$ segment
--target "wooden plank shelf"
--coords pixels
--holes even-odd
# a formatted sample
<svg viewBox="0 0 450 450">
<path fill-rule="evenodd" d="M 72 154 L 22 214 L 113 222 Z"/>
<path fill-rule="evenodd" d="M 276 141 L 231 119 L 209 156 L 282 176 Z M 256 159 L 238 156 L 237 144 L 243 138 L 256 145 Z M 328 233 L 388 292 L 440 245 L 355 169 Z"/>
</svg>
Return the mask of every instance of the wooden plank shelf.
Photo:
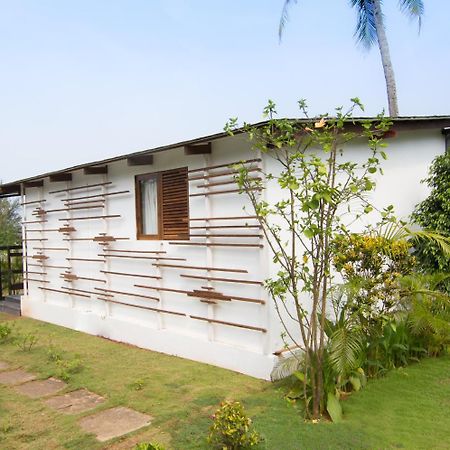
<svg viewBox="0 0 450 450">
<path fill-rule="evenodd" d="M 51 288 L 39 287 L 39 289 L 43 289 L 42 290 L 54 292 L 61 293 L 68 295 L 70 295 L 87 298 L 91 298 L 90 295 L 82 294 L 81 293 L 69 292 L 68 291 Z"/>
<path fill-rule="evenodd" d="M 214 319 L 207 318 L 199 316 L 191 315 L 189 315 L 190 318 L 198 320 L 206 321 L 206 322 L 218 324 L 230 326 L 257 331 L 259 331 L 266 334 L 267 330 L 263 328 L 254 326 L 246 325 L 238 323 L 231 322 Z"/>
<path fill-rule="evenodd" d="M 225 282 L 243 284 L 249 284 L 261 286 L 263 285 L 263 282 L 261 281 L 246 280 L 240 279 L 233 279 L 217 277 L 203 276 L 191 275 L 181 274 L 180 276 L 184 278 L 195 279 L 211 281 Z"/>
<path fill-rule="evenodd" d="M 69 282 L 80 280 L 92 281 L 97 282 L 106 283 L 106 280 L 99 279 L 95 278 L 79 276 L 71 273 L 64 273 L 59 275 L 66 281 Z"/>
<path fill-rule="evenodd" d="M 83 217 L 71 218 L 61 218 L 57 220 L 62 221 L 66 221 L 68 222 L 72 221 L 87 220 L 106 219 L 115 218 L 119 218 L 122 216 L 120 215 L 114 214 L 116 215 L 112 215 L 92 216 Z"/>
<path fill-rule="evenodd" d="M 142 278 L 157 279 L 162 279 L 162 277 L 158 276 L 148 275 L 131 273 L 127 273 L 110 271 L 100 270 L 100 272 L 107 274 L 117 275 L 121 276 L 134 277 Z"/>
<path fill-rule="evenodd" d="M 104 186 L 109 185 L 113 183 L 110 181 L 106 182 L 88 185 L 83 186 L 73 187 L 65 189 L 50 191 L 49 194 L 53 194 L 67 192 L 71 192 L 71 191 L 87 189 L 91 188 Z"/>
<path fill-rule="evenodd" d="M 159 301 L 159 298 L 135 293 L 119 291 L 95 287 L 94 289 L 102 292 L 102 296 L 104 292 L 116 294 L 141 298 L 148 299 L 156 301 Z"/>
<path fill-rule="evenodd" d="M 169 244 L 174 245 L 194 246 L 219 247 L 230 247 L 251 248 L 264 248 L 263 244 L 255 244 L 233 243 L 217 243 L 197 242 L 169 242 Z"/>
<path fill-rule="evenodd" d="M 219 168 L 229 167 L 236 164 L 248 164 L 256 162 L 260 162 L 263 161 L 259 158 L 255 159 L 251 159 L 239 161 L 232 162 L 218 165 L 211 166 L 195 169 L 188 170 L 188 173 L 193 173 L 207 171 Z"/>
<path fill-rule="evenodd" d="M 221 268 L 217 267 L 194 266 L 183 265 L 154 263 L 153 266 L 157 267 L 174 268 L 178 269 L 179 268 L 183 269 L 196 270 L 213 271 L 220 272 L 243 273 L 248 273 L 248 271 L 244 269 Z"/>
</svg>

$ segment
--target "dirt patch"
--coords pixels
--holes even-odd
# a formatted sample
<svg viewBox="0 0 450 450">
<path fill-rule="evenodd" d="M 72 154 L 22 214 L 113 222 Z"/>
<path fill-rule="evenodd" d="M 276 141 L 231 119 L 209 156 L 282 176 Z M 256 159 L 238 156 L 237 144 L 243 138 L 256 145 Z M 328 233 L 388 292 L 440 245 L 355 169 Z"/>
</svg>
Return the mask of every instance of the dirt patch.
<svg viewBox="0 0 450 450">
<path fill-rule="evenodd" d="M 105 401 L 104 398 L 85 389 L 79 389 L 79 390 L 51 398 L 45 401 L 48 406 L 61 412 L 68 414 L 77 414 L 94 408 Z"/>
<path fill-rule="evenodd" d="M 33 374 L 20 369 L 15 370 L 3 372 L 0 373 L 0 384 L 9 385 L 16 385 L 24 383 L 33 380 L 37 377 Z"/>
<path fill-rule="evenodd" d="M 86 432 L 95 434 L 97 439 L 102 442 L 134 431 L 150 424 L 151 422 L 151 417 L 147 415 L 125 407 L 115 407 L 84 418 L 80 420 L 80 426 Z"/>
<path fill-rule="evenodd" d="M 11 366 L 7 363 L 3 361 L 0 361 L 0 371 L 8 370 L 10 367 Z"/>
<path fill-rule="evenodd" d="M 54 378 L 50 378 L 45 380 L 37 380 L 26 383 L 16 387 L 16 391 L 27 396 L 31 398 L 38 398 L 56 394 L 58 392 L 63 389 L 68 385 L 62 381 Z"/>
</svg>

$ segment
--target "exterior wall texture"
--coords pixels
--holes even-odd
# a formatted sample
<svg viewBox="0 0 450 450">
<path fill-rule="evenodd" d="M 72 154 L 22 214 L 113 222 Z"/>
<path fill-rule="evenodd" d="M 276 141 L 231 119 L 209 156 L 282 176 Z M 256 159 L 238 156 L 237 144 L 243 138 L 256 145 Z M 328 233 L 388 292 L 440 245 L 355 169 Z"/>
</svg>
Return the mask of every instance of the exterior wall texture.
<svg viewBox="0 0 450 450">
<path fill-rule="evenodd" d="M 253 235 L 261 235 L 255 220 L 247 217 L 253 215 L 246 196 L 235 192 L 213 193 L 237 189 L 233 183 L 204 187 L 197 187 L 209 183 L 232 181 L 232 176 L 226 175 L 189 181 L 191 228 L 191 234 L 206 234 L 207 228 L 211 237 L 191 237 L 188 245 L 179 245 L 181 241 L 136 240 L 135 176 L 142 174 L 185 167 L 191 171 L 190 178 L 214 175 L 226 171 L 226 167 L 200 171 L 196 169 L 258 158 L 243 135 L 215 140 L 212 144 L 212 154 L 185 156 L 182 147 L 155 154 L 153 165 L 128 166 L 126 160 L 110 163 L 106 175 L 84 175 L 82 170 L 74 172 L 71 182 L 51 182 L 46 178 L 43 187 L 26 188 L 24 202 L 24 232 L 28 279 L 22 303 L 22 315 L 54 323 L 74 329 L 158 351 L 216 365 L 268 380 L 275 360 L 274 352 L 282 347 L 281 332 L 274 308 L 260 282 L 276 271 L 263 239 Z M 444 150 L 443 138 L 439 130 L 404 132 L 389 142 L 389 159 L 385 165 L 385 175 L 379 181 L 373 200 L 379 207 L 394 203 L 399 216 L 407 216 L 415 204 L 426 196 L 426 189 L 420 182 L 433 158 Z M 65 208 L 64 200 L 78 198 L 81 205 L 98 205 L 87 201 L 100 200 L 102 207 L 67 211 L 50 211 Z M 194 291 L 218 292 L 232 299 L 205 302 L 205 298 L 195 296 Z M 263 158 L 248 165 L 255 168 L 277 173 L 272 160 Z M 364 156 L 366 151 L 362 146 L 356 145 L 346 149 L 354 160 Z M 271 203 L 281 195 L 275 184 L 263 193 Z M 107 244 L 92 240 L 102 234 L 120 239 Z M 50 192 L 106 182 L 112 184 L 56 193 Z M 84 199 L 80 197 L 118 192 L 125 191 L 121 194 Z M 66 233 L 57 230 L 66 225 L 76 230 Z M 100 219 L 82 219 L 88 216 L 120 216 Z M 116 273 L 151 276 L 155 278 L 120 275 Z M 68 281 L 67 273 L 81 278 Z M 237 235 L 228 237 L 212 237 L 213 234 Z M 233 281 L 217 281 L 209 278 L 226 278 Z M 195 243 L 231 245 L 191 245 Z M 188 267 L 168 267 L 160 264 L 184 266 Z M 48 212 L 38 215 L 38 208 Z"/>
</svg>

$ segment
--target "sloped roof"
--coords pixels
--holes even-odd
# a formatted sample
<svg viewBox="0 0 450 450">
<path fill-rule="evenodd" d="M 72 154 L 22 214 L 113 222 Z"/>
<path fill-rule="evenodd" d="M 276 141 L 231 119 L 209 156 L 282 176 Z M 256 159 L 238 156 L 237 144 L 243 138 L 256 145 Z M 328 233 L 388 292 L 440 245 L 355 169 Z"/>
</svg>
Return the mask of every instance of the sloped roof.
<svg viewBox="0 0 450 450">
<path fill-rule="evenodd" d="M 47 177 L 75 171 L 89 167 L 102 166 L 114 162 L 126 159 L 130 159 L 177 148 L 182 148 L 186 146 L 193 146 L 217 140 L 228 136 L 227 132 L 221 132 L 210 135 L 144 150 L 121 155 L 115 157 L 84 163 L 54 171 L 41 174 L 7 183 L 0 185 L 0 198 L 9 196 L 18 195 L 22 183 L 37 181 Z M 450 115 L 435 115 L 433 116 L 403 116 L 391 119 L 394 123 L 393 128 L 398 130 L 431 129 L 442 129 L 450 127 Z M 358 117 L 350 119 L 349 123 L 371 120 L 376 121 L 377 117 Z M 287 120 L 302 123 L 310 123 L 315 120 L 314 118 L 304 119 L 295 118 Z M 252 125 L 257 127 L 264 126 L 268 121 L 263 121 Z M 239 128 L 238 133 L 244 131 Z"/>
</svg>

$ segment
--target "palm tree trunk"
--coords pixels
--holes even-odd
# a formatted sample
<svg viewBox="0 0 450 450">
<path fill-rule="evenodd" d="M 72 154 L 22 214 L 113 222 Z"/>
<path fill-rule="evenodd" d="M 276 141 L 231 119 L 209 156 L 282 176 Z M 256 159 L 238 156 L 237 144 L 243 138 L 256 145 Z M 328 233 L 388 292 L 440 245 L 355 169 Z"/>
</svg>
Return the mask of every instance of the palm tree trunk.
<svg viewBox="0 0 450 450">
<path fill-rule="evenodd" d="M 388 98 L 389 114 L 392 117 L 398 117 L 399 113 L 398 107 L 397 92 L 394 72 L 390 55 L 389 46 L 384 26 L 380 0 L 372 0 L 373 2 L 375 24 L 376 28 L 378 44 L 380 52 L 386 83 L 387 94 Z"/>
</svg>

